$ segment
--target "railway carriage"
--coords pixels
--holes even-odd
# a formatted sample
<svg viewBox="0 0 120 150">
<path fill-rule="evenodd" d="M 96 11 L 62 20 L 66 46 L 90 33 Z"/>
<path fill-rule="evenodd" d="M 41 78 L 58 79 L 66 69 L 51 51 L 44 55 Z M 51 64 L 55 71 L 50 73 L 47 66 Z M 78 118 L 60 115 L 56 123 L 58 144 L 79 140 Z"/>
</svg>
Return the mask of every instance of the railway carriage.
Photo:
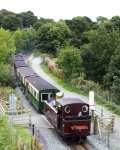
<svg viewBox="0 0 120 150">
<path fill-rule="evenodd" d="M 14 60 L 17 61 L 24 61 L 24 55 L 22 54 L 19 54 L 15 55 L 15 56 Z"/>
<path fill-rule="evenodd" d="M 49 99 L 51 95 L 55 95 L 59 90 L 55 87 L 39 76 L 27 65 L 23 59 L 23 56 L 21 55 L 16 55 L 14 61 L 14 65 L 15 73 L 18 84 L 22 89 L 23 90 L 25 95 L 26 95 L 33 105 L 37 111 L 38 111 L 42 112 L 43 110 L 44 100 L 48 100 Z"/>
<path fill-rule="evenodd" d="M 25 84 L 28 95 L 28 97 L 31 101 L 34 106 L 38 111 L 42 112 L 44 107 L 43 104 L 44 106 L 44 101 L 50 99 L 51 96 L 56 94 L 59 90 L 55 87 L 39 76 L 28 76 L 26 77 L 25 78 Z"/>
<path fill-rule="evenodd" d="M 61 99 L 56 101 L 56 105 L 54 106 L 53 106 L 47 102 L 45 102 L 45 105 L 44 112 L 48 119 L 53 125 L 56 129 L 57 131 L 62 137 L 67 138 L 69 138 L 68 137 L 73 139 L 77 138 L 77 140 L 82 139 L 80 140 L 85 140 L 88 135 L 90 135 L 90 130 L 91 118 L 89 114 L 89 105 L 81 100 L 76 98 L 63 98 Z"/>
<path fill-rule="evenodd" d="M 26 86 L 25 79 L 25 78 L 31 76 L 37 76 L 36 72 L 35 74 L 34 72 L 31 68 L 23 66 L 24 67 L 18 67 L 16 72 L 21 84 L 22 87 L 23 85 L 25 91 Z"/>
</svg>

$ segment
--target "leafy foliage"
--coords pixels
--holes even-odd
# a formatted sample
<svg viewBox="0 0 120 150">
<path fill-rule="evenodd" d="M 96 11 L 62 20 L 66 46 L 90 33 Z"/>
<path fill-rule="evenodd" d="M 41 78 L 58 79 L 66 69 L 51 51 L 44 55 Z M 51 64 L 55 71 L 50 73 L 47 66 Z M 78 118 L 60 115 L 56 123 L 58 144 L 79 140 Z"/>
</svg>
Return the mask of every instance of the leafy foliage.
<svg viewBox="0 0 120 150">
<path fill-rule="evenodd" d="M 4 63 L 8 62 L 9 58 L 10 55 L 15 52 L 16 48 L 15 49 L 13 34 L 10 32 L 1 28 L 0 31 L 0 63 Z"/>
<path fill-rule="evenodd" d="M 11 66 L 7 64 L 0 64 L 0 71 L 1 69 L 0 74 L 0 85 L 6 85 L 7 86 L 12 84 L 12 79 L 11 70 Z"/>
<path fill-rule="evenodd" d="M 22 27 L 22 19 L 18 17 L 15 16 L 17 15 L 8 15 L 4 17 L 2 21 L 2 26 L 4 29 L 8 29 L 12 31 L 16 31 L 15 30 Z"/>
<path fill-rule="evenodd" d="M 66 24 L 64 23 L 66 22 L 61 21 L 57 23 L 53 22 L 54 23 L 47 23 L 42 25 L 38 30 L 37 46 L 37 48 L 45 50 L 45 51 L 54 53 L 62 47 L 66 46 L 69 43 L 70 31 Z"/>
<path fill-rule="evenodd" d="M 92 29 L 93 24 L 91 20 L 89 20 L 91 19 L 87 17 L 83 17 L 77 16 L 79 17 L 75 17 L 71 20 L 66 20 L 66 22 L 72 32 L 72 37 L 71 44 L 76 47 L 79 48 L 80 48 L 80 47 L 85 41 L 85 39 L 83 35 L 84 32 L 89 30 L 90 28 Z"/>
<path fill-rule="evenodd" d="M 112 92 L 115 98 L 113 99 L 116 101 L 120 103 L 120 44 L 116 49 L 112 57 L 111 56 L 111 60 L 110 62 L 108 71 L 104 78 L 104 83 L 106 87 L 110 88 L 110 89 Z"/>
<path fill-rule="evenodd" d="M 77 49 L 72 47 L 68 47 L 64 49 L 61 49 L 61 50 L 58 56 L 58 65 L 62 70 L 63 68 L 64 75 L 65 73 L 65 78 L 67 79 L 74 78 L 80 76 L 80 74 L 82 71 L 82 67 L 81 63 L 82 65 L 82 60 L 80 54 L 80 50 Z"/>
<path fill-rule="evenodd" d="M 18 52 L 23 51 L 27 51 L 27 52 L 35 49 L 36 37 L 36 32 L 33 28 L 29 28 L 29 29 L 20 30 L 20 29 L 15 32 L 14 35 L 16 50 Z"/>
<path fill-rule="evenodd" d="M 83 51 L 82 55 L 83 61 L 83 65 L 88 78 L 97 81 L 102 82 L 103 80 L 104 75 L 107 73 L 108 67 L 112 56 L 115 50 L 118 45 L 120 40 L 120 34 L 114 31 L 110 32 L 107 32 L 105 28 L 101 28 L 97 30 L 93 36 L 92 34 L 92 36 L 89 47 L 84 50 Z"/>
<path fill-rule="evenodd" d="M 41 18 L 36 21 L 38 22 L 35 22 L 35 24 L 33 26 L 34 29 L 37 30 L 43 25 L 47 23 L 54 23 L 54 20 L 52 19 L 47 19 Z"/>
<path fill-rule="evenodd" d="M 37 21 L 37 17 L 32 13 L 34 12 L 28 11 L 27 12 L 23 12 L 19 14 L 17 14 L 18 17 L 22 19 L 22 24 L 24 28 L 27 28 L 33 26 L 33 24 Z"/>
<path fill-rule="evenodd" d="M 33 24 L 37 21 L 37 17 L 33 14 L 34 13 L 30 11 L 24 12 L 17 14 L 13 12 L 8 11 L 8 10 L 3 9 L 1 10 L 0 11 L 0 26 L 4 28 L 4 29 L 8 29 L 12 31 L 14 31 L 18 29 L 19 28 L 27 28 L 33 26 Z"/>
</svg>

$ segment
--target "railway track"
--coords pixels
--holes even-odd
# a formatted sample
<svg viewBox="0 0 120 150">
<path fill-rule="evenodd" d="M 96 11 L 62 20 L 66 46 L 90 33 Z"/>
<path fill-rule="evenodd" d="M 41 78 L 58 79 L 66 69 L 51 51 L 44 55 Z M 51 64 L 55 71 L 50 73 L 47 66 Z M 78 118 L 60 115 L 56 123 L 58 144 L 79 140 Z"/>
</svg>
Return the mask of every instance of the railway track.
<svg viewBox="0 0 120 150">
<path fill-rule="evenodd" d="M 77 144 L 69 146 L 71 147 L 71 150 L 92 150 L 90 145 L 86 143 L 84 144 Z"/>
</svg>

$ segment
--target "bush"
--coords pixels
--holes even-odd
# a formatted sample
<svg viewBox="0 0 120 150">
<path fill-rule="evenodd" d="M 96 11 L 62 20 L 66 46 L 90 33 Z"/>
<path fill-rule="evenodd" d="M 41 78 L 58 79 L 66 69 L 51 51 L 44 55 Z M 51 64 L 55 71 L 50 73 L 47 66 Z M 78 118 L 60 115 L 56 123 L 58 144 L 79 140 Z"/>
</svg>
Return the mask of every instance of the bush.
<svg viewBox="0 0 120 150">
<path fill-rule="evenodd" d="M 80 73 L 81 73 L 83 68 L 82 67 L 81 65 L 82 61 L 80 53 L 80 50 L 72 47 L 66 47 L 65 49 L 61 49 L 59 54 L 58 55 L 58 59 L 57 64 L 58 62 L 58 67 L 63 70 L 64 74 L 66 79 L 69 80 L 72 78 L 74 78 L 79 77 Z"/>
<path fill-rule="evenodd" d="M 4 85 L 9 86 L 7 85 L 12 85 L 12 80 L 11 67 L 9 64 L 0 64 L 0 85 Z"/>
</svg>

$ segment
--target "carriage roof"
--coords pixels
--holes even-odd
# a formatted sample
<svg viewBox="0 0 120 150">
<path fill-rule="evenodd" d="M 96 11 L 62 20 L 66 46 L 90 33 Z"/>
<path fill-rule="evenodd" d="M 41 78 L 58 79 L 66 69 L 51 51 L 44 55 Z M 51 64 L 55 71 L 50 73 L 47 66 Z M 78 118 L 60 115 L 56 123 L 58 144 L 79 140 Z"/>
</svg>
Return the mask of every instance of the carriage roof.
<svg viewBox="0 0 120 150">
<path fill-rule="evenodd" d="M 63 106 L 65 105 L 79 103 L 84 103 L 88 104 L 82 100 L 78 98 L 72 98 L 66 97 L 58 100 L 57 101 L 58 103 Z"/>
<path fill-rule="evenodd" d="M 16 60 L 20 61 L 24 60 L 24 55 L 20 53 L 20 54 L 15 55 L 14 60 Z"/>
<path fill-rule="evenodd" d="M 18 73 L 19 71 L 22 75 L 23 76 L 25 77 L 30 76 L 37 76 L 37 75 L 31 68 L 27 67 L 22 67 L 18 68 Z"/>
<path fill-rule="evenodd" d="M 28 67 L 26 63 L 23 61 L 25 60 L 21 61 L 16 60 L 14 63 L 16 68 L 23 67 Z"/>
<path fill-rule="evenodd" d="M 27 82 L 29 82 L 37 89 L 40 91 L 50 90 L 54 90 L 59 91 L 56 87 L 49 83 L 45 80 L 39 76 L 30 76 L 25 78 L 29 81 Z"/>
</svg>

